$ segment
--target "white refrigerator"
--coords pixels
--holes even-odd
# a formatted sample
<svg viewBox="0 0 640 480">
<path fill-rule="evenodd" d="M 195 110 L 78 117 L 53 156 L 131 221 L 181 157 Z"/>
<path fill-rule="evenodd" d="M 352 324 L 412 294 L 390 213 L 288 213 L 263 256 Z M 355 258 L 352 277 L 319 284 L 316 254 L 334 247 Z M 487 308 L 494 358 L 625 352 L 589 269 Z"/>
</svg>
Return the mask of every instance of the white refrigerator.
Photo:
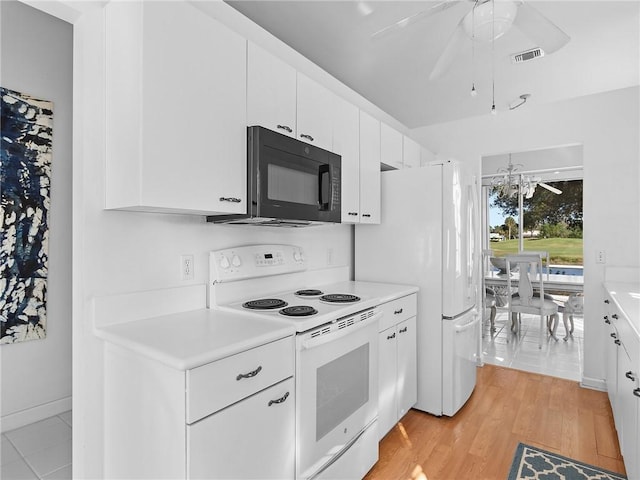
<svg viewBox="0 0 640 480">
<path fill-rule="evenodd" d="M 475 176 L 466 171 L 463 164 L 452 160 L 423 167 L 388 171 L 381 173 L 381 225 L 358 225 L 355 229 L 355 280 L 418 285 L 419 289 L 417 318 L 418 386 L 418 399 L 414 408 L 436 415 L 452 416 L 461 408 L 471 395 L 475 386 L 480 342 L 479 265 L 478 200 Z"/>
</svg>

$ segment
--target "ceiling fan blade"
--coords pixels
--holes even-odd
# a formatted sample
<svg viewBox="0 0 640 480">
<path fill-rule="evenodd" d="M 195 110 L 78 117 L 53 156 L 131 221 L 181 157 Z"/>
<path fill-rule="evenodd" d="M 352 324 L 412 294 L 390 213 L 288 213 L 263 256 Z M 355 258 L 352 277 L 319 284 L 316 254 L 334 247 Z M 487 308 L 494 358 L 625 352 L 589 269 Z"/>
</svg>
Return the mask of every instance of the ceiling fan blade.
<svg viewBox="0 0 640 480">
<path fill-rule="evenodd" d="M 448 70 L 454 59 L 459 53 L 468 37 L 465 32 L 463 25 L 464 17 L 460 21 L 447 43 L 446 47 L 438 59 L 429 77 L 429 80 L 433 80 L 439 78 Z"/>
<path fill-rule="evenodd" d="M 434 15 L 450 8 L 457 4 L 462 0 L 445 0 L 431 7 L 404 18 L 377 31 L 371 35 L 371 39 L 377 39 L 395 31 L 399 30 L 424 18 Z"/>
<path fill-rule="evenodd" d="M 541 182 L 539 182 L 538 185 L 550 191 L 555 194 L 562 194 L 562 191 L 545 183 Z"/>
<path fill-rule="evenodd" d="M 544 50 L 545 54 L 550 54 L 560 49 L 570 41 L 570 37 L 552 22 L 534 8 L 521 1 L 518 6 L 518 10 L 513 24 L 524 34 L 538 46 Z"/>
</svg>

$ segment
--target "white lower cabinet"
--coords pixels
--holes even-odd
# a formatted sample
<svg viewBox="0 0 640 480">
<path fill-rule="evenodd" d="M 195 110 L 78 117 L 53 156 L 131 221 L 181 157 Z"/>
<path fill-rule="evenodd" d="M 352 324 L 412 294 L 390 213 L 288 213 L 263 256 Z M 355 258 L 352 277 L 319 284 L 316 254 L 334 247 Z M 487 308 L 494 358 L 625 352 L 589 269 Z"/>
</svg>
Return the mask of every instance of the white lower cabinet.
<svg viewBox="0 0 640 480">
<path fill-rule="evenodd" d="M 295 473 L 294 459 L 295 443 L 294 379 L 290 378 L 235 404 L 192 425 L 187 426 L 187 479 L 280 479 L 293 478 Z"/>
<path fill-rule="evenodd" d="M 379 439 L 383 438 L 417 401 L 417 356 L 416 333 L 416 294 L 408 296 L 382 305 L 383 317 L 380 323 L 379 344 L 379 392 L 378 403 L 379 407 L 378 424 Z"/>
<path fill-rule="evenodd" d="M 611 292 L 605 290 L 605 315 L 604 319 L 607 324 L 607 355 L 606 383 L 619 441 L 620 448 L 624 461 L 628 479 L 640 479 L 640 339 L 631 324 L 632 320 L 617 305 Z M 622 295 L 624 292 L 618 291 L 614 295 Z"/>
<path fill-rule="evenodd" d="M 152 479 L 293 479 L 295 475 L 295 416 L 294 345 L 293 337 L 286 337 L 185 371 L 175 369 L 127 349 L 107 343 L 105 350 L 105 401 L 104 478 Z"/>
</svg>

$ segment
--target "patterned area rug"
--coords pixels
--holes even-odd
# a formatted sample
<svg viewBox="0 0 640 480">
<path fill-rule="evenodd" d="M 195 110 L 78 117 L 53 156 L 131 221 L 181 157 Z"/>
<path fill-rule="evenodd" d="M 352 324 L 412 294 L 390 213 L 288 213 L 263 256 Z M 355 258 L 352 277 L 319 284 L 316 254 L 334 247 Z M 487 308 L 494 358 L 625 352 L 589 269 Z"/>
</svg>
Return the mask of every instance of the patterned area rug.
<svg viewBox="0 0 640 480">
<path fill-rule="evenodd" d="M 566 457 L 520 443 L 516 450 L 509 475 L 508 480 L 527 480 L 531 479 L 552 480 L 624 480 L 626 476 L 576 461 Z"/>
</svg>

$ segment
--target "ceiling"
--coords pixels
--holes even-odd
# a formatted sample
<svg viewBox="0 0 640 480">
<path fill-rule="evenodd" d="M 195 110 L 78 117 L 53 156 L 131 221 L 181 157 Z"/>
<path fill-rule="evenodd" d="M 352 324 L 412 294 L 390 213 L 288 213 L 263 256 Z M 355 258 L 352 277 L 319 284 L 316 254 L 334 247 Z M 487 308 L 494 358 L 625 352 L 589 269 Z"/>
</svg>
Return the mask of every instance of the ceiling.
<svg viewBox="0 0 640 480">
<path fill-rule="evenodd" d="M 490 113 L 492 103 L 492 79 L 495 84 L 495 106 L 500 116 L 524 94 L 532 95 L 520 109 L 586 95 L 639 85 L 640 1 L 578 1 L 533 1 L 526 2 L 564 31 L 572 40 L 553 54 L 518 64 L 511 64 L 510 56 L 537 46 L 514 26 L 496 41 L 492 56 L 491 43 L 477 43 L 473 62 L 471 38 L 466 37 L 449 70 L 437 80 L 429 80 L 430 73 L 460 20 L 472 7 L 470 0 L 450 1 L 454 5 L 434 15 L 427 15 L 403 28 L 397 28 L 374 39 L 372 34 L 413 14 L 443 3 L 443 1 L 386 1 L 242 0 L 226 2 L 411 129 Z M 475 97 L 470 96 L 472 82 L 479 94 Z M 495 74 L 491 73 L 495 62 Z"/>
</svg>

